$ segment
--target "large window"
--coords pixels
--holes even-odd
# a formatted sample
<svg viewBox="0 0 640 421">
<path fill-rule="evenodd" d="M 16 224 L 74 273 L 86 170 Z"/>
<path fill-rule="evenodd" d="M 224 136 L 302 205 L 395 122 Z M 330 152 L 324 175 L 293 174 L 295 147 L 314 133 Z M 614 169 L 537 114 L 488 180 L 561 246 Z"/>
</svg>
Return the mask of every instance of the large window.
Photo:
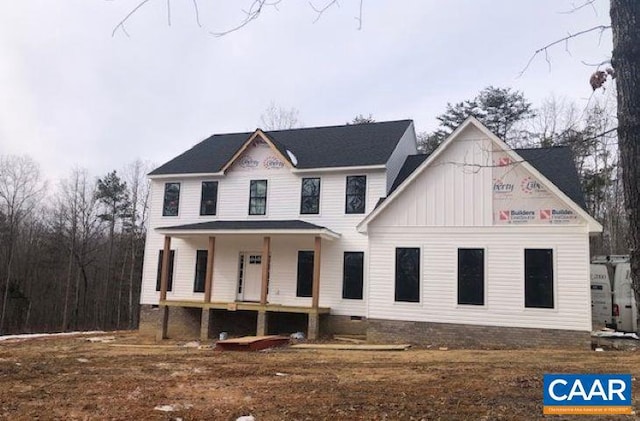
<svg viewBox="0 0 640 421">
<path fill-rule="evenodd" d="M 180 183 L 172 182 L 170 183 L 165 183 L 164 199 L 163 206 L 163 216 L 178 216 L 179 205 L 180 189 Z"/>
<path fill-rule="evenodd" d="M 249 215 L 266 215 L 267 191 L 267 180 L 250 180 L 250 185 Z"/>
<path fill-rule="evenodd" d="M 218 181 L 210 181 L 208 182 L 202 182 L 200 215 L 216 215 L 217 207 L 217 201 Z"/>
<path fill-rule="evenodd" d="M 301 201 L 300 214 L 318 214 L 320 205 L 320 178 L 302 178 L 301 195 Z"/>
<path fill-rule="evenodd" d="M 420 248 L 396 248 L 395 277 L 395 301 L 408 302 L 419 302 L 420 288 Z"/>
<path fill-rule="evenodd" d="M 480 305 L 484 305 L 484 249 L 478 248 L 458 248 L 458 304 Z"/>
<path fill-rule="evenodd" d="M 346 299 L 363 299 L 363 272 L 364 252 L 344 252 L 343 281 L 343 286 L 342 297 Z"/>
<path fill-rule="evenodd" d="M 314 258 L 314 251 L 298 251 L 297 280 L 296 295 L 299 297 L 311 297 L 312 295 L 313 274 Z"/>
<path fill-rule="evenodd" d="M 167 291 L 171 291 L 173 282 L 174 262 L 175 250 L 171 250 L 169 255 L 168 270 Z M 157 274 L 156 291 L 161 291 L 161 285 L 162 263 L 164 250 L 159 250 Z"/>
<path fill-rule="evenodd" d="M 525 249 L 525 307 L 542 308 L 554 308 L 553 265 L 553 249 Z"/>
<path fill-rule="evenodd" d="M 197 250 L 196 258 L 196 262 L 194 282 L 194 292 L 205 292 L 205 282 L 208 254 L 208 250 Z"/>
<path fill-rule="evenodd" d="M 360 214 L 365 213 L 366 193 L 366 176 L 347 176 L 346 181 L 346 193 L 345 212 L 348 214 Z"/>
</svg>

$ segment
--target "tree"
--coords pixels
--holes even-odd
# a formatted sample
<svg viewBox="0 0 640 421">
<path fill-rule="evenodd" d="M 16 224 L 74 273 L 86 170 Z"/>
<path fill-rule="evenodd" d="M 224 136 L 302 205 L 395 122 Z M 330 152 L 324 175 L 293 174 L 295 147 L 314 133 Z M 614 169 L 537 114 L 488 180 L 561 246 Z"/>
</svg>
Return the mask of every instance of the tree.
<svg viewBox="0 0 640 421">
<path fill-rule="evenodd" d="M 422 151 L 433 150 L 439 144 L 470 116 L 475 117 L 500 138 L 508 143 L 512 143 L 516 137 L 514 128 L 517 123 L 532 117 L 536 114 L 532 110 L 532 104 L 524 97 L 523 93 L 506 88 L 500 88 L 489 86 L 481 91 L 475 98 L 454 104 L 447 103 L 445 112 L 436 117 L 439 122 L 439 126 L 434 132 L 421 134 L 418 147 Z"/>
<path fill-rule="evenodd" d="M 347 125 L 353 125 L 370 123 L 374 123 L 375 121 L 372 114 L 371 113 L 367 116 L 362 115 L 364 114 L 359 114 L 355 117 L 353 119 L 351 122 L 347 122 Z"/>
<path fill-rule="evenodd" d="M 613 49 L 611 63 L 615 72 L 615 79 L 617 91 L 617 105 L 619 150 L 626 209 L 629 223 L 630 243 L 631 273 L 637 302 L 640 302 L 640 165 L 640 103 L 640 2 L 633 0 L 611 0 L 610 7 L 611 24 L 613 35 Z"/>
<path fill-rule="evenodd" d="M 295 108 L 288 109 L 278 106 L 273 101 L 261 116 L 262 130 L 275 130 L 290 129 L 299 127 L 302 125 L 298 118 L 299 111 Z"/>
</svg>

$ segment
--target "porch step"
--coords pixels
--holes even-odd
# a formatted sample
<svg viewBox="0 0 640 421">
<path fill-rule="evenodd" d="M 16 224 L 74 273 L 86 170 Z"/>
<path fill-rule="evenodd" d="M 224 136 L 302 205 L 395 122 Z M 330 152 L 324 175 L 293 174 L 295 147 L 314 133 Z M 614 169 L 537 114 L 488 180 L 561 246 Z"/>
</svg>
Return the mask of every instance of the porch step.
<svg viewBox="0 0 640 421">
<path fill-rule="evenodd" d="M 217 341 L 215 349 L 218 350 L 245 351 L 256 351 L 264 349 L 282 346 L 289 343 L 289 338 L 285 336 L 271 335 L 266 336 L 247 336 Z"/>
</svg>

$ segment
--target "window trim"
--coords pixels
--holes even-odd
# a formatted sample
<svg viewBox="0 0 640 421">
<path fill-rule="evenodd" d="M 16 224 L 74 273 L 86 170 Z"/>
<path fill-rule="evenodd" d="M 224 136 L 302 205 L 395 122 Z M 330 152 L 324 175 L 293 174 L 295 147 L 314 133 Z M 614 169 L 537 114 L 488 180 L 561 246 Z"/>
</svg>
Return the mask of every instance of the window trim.
<svg viewBox="0 0 640 421">
<path fill-rule="evenodd" d="M 547 247 L 534 246 L 530 247 L 524 247 L 521 255 L 522 257 L 522 273 L 523 289 L 522 304 L 524 311 L 530 311 L 537 312 L 541 311 L 548 312 L 557 312 L 558 310 L 557 295 L 558 297 L 557 288 L 557 251 L 555 247 Z M 551 262 L 552 276 L 552 307 L 526 306 L 526 250 L 550 250 L 552 254 Z"/>
<path fill-rule="evenodd" d="M 460 308 L 487 308 L 488 286 L 487 280 L 488 276 L 488 254 L 487 247 L 483 246 L 461 246 L 456 248 L 456 305 Z M 482 304 L 474 303 L 461 303 L 459 294 L 460 288 L 460 250 L 482 250 L 483 256 L 482 263 L 483 261 L 482 288 Z"/>
<path fill-rule="evenodd" d="M 301 181 L 300 196 L 300 215 L 320 215 L 321 193 L 322 184 L 321 177 L 303 177 Z M 318 188 L 317 195 L 311 196 L 305 196 L 304 191 L 304 186 L 305 180 L 318 180 Z M 317 197 L 317 208 L 316 212 L 303 212 L 303 205 L 305 197 Z"/>
<path fill-rule="evenodd" d="M 248 211 L 248 215 L 253 216 L 263 216 L 267 215 L 268 191 L 268 179 L 254 179 L 250 180 L 249 193 Z M 264 213 L 252 213 L 251 211 L 252 199 L 262 199 L 262 196 L 252 196 L 252 187 L 253 183 L 264 182 L 265 186 L 264 205 Z"/>
<path fill-rule="evenodd" d="M 412 304 L 414 305 L 422 303 L 422 290 L 423 286 L 422 277 L 423 272 L 422 255 L 422 248 L 419 246 L 404 246 L 400 247 L 396 246 L 393 250 L 394 250 L 394 266 L 393 264 L 394 271 L 394 295 L 393 302 L 396 304 Z M 417 282 L 418 280 L 417 296 L 417 300 L 399 300 L 397 291 L 398 279 L 397 273 L 398 265 L 398 249 L 404 249 L 417 250 L 418 262 L 417 260 L 418 265 Z"/>
<path fill-rule="evenodd" d="M 364 275 L 365 261 L 364 251 L 343 251 L 343 262 L 342 293 L 342 299 L 347 300 L 364 300 Z M 361 255 L 361 259 L 360 288 L 360 298 L 348 297 L 345 296 L 346 276 L 346 258 L 347 254 L 356 254 Z"/>
<path fill-rule="evenodd" d="M 200 211 L 199 214 L 201 216 L 217 216 L 218 210 L 219 183 L 217 180 L 203 180 L 201 183 Z M 216 187 L 216 192 L 213 205 L 214 209 L 214 213 L 203 213 L 204 190 L 205 183 L 214 183 Z"/>
<path fill-rule="evenodd" d="M 368 183 L 367 176 L 362 174 L 360 175 L 350 175 L 346 176 L 345 181 L 345 214 L 354 215 L 359 215 L 366 214 L 367 202 L 366 204 L 367 192 L 367 187 Z M 363 208 L 361 212 L 349 211 L 348 205 L 350 196 L 357 196 L 354 194 L 349 194 L 349 179 L 352 178 L 364 178 L 364 188 L 362 201 L 363 203 Z"/>
<path fill-rule="evenodd" d="M 164 182 L 163 198 L 162 215 L 164 217 L 178 217 L 180 214 L 180 205 L 181 199 L 180 201 L 181 191 L 181 182 L 172 182 Z M 166 207 L 167 198 L 167 194 L 168 186 L 175 183 L 178 187 L 178 195 L 176 207 L 176 211 L 175 215 L 166 213 L 167 205 Z"/>
</svg>

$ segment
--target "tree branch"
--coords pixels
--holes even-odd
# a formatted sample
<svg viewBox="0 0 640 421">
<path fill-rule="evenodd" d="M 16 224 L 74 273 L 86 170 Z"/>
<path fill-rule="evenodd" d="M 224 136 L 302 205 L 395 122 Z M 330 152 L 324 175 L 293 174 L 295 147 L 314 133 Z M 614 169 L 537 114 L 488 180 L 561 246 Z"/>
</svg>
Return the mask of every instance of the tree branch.
<svg viewBox="0 0 640 421">
<path fill-rule="evenodd" d="M 550 48 L 563 42 L 568 43 L 569 40 L 588 33 L 596 31 L 600 31 L 600 37 L 604 31 L 608 29 L 612 29 L 610 25 L 600 25 L 572 34 L 571 33 L 567 36 L 550 43 L 536 50 L 530 58 L 526 65 L 518 75 L 518 78 L 522 76 L 528 69 L 533 61 L 539 54 L 544 53 L 545 57 L 550 69 L 551 65 L 548 55 L 548 51 Z M 566 50 L 569 47 L 565 47 Z"/>
<path fill-rule="evenodd" d="M 254 0 L 249 9 L 250 10 L 242 10 L 245 14 L 245 18 L 241 22 L 241 23 L 231 29 L 220 32 L 209 32 L 212 36 L 220 37 L 236 31 L 244 27 L 253 21 L 257 19 L 265 6 L 271 6 L 277 9 L 277 5 L 283 0 L 274 0 L 270 2 L 266 0 Z"/>
<path fill-rule="evenodd" d="M 152 0 L 143 0 L 135 6 L 114 28 L 112 32 L 112 37 L 114 36 L 118 29 L 121 29 L 126 36 L 129 36 L 125 28 L 125 24 L 132 15 L 136 13 L 139 9 Z"/>
</svg>

